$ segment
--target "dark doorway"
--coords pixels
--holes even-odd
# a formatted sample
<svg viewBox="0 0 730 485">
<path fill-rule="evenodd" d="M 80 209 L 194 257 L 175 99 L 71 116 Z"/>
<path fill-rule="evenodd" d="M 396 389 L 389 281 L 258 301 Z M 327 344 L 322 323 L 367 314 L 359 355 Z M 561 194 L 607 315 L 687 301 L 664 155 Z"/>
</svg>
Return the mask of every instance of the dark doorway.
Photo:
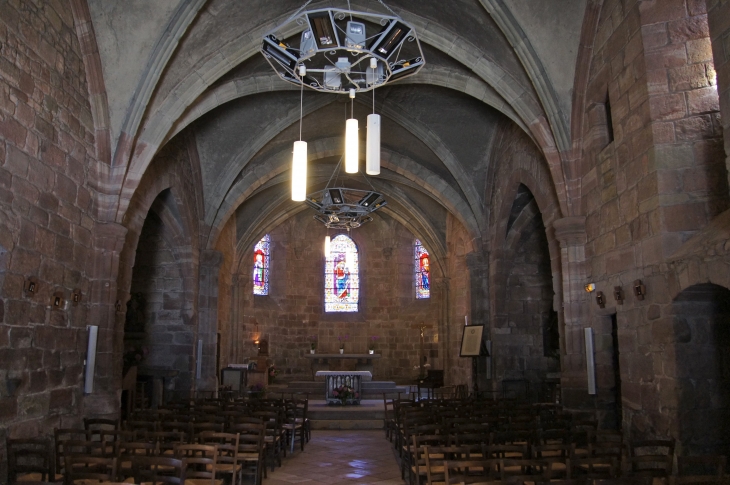
<svg viewBox="0 0 730 485">
<path fill-rule="evenodd" d="M 677 425 L 683 454 L 727 454 L 730 450 L 730 291 L 726 288 L 711 284 L 700 284 L 687 288 L 675 298 L 672 307 L 673 317 L 666 322 L 673 327 L 666 332 L 671 338 L 674 352 L 665 352 L 664 363 L 666 384 L 672 383 L 676 391 L 676 401 L 672 402 L 670 394 L 661 402 L 667 409 L 676 406 Z"/>
</svg>

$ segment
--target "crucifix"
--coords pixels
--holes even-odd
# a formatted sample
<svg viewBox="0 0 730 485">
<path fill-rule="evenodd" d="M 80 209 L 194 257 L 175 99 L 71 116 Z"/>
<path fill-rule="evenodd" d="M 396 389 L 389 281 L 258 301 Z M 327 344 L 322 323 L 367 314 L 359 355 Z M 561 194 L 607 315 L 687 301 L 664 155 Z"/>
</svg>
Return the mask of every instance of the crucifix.
<svg viewBox="0 0 730 485">
<path fill-rule="evenodd" d="M 415 328 L 420 330 L 420 351 L 419 368 L 420 366 L 419 374 L 419 378 L 424 378 L 425 376 L 424 367 L 426 356 L 425 357 L 424 337 L 424 330 L 427 328 L 432 328 L 434 325 L 426 325 L 422 322 L 419 324 L 414 324 L 409 328 Z"/>
</svg>

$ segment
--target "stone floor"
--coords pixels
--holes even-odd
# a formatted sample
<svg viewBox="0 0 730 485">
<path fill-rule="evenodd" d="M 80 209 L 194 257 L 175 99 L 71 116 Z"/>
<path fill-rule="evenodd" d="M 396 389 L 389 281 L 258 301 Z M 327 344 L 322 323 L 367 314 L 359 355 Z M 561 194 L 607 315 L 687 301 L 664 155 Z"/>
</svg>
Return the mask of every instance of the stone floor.
<svg viewBox="0 0 730 485">
<path fill-rule="evenodd" d="M 403 485 L 393 445 L 386 440 L 383 430 L 313 430 L 310 442 L 305 445 L 304 451 L 298 450 L 298 443 L 294 455 L 289 455 L 283 461 L 283 466 L 272 472 L 268 470 L 268 478 L 264 479 L 264 485 L 276 485 L 305 484 L 309 485 L 346 483 L 356 484 Z"/>
</svg>

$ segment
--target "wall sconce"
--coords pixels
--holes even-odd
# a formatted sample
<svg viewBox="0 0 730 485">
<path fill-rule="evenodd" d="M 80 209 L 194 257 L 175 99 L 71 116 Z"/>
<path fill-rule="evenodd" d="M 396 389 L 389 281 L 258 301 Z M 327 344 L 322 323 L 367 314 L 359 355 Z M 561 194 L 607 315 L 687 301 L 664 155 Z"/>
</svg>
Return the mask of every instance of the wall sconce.
<svg viewBox="0 0 730 485">
<path fill-rule="evenodd" d="M 115 310 L 117 313 L 121 313 L 122 311 L 122 304 L 121 300 L 117 300 L 115 303 Z"/>
<path fill-rule="evenodd" d="M 605 297 L 603 293 L 604 292 L 598 291 L 596 295 L 596 302 L 600 308 L 605 308 Z"/>
<path fill-rule="evenodd" d="M 644 300 L 644 299 L 646 292 L 646 288 L 644 284 L 643 284 L 641 280 L 635 280 L 633 284 L 633 291 L 638 301 L 639 300 Z"/>
<path fill-rule="evenodd" d="M 34 277 L 29 277 L 25 282 L 24 287 L 25 293 L 26 291 L 27 296 L 33 296 L 38 290 L 38 282 L 36 278 Z"/>
<path fill-rule="evenodd" d="M 622 288 L 619 286 L 614 286 L 614 288 L 613 292 L 614 298 L 619 305 L 623 304 L 624 297 Z"/>
<path fill-rule="evenodd" d="M 591 293 L 596 290 L 594 289 L 596 288 L 594 283 L 589 283 L 584 286 L 586 292 Z"/>
<path fill-rule="evenodd" d="M 51 298 L 51 306 L 52 310 L 62 310 L 64 306 L 64 295 L 62 291 L 55 291 Z"/>
<path fill-rule="evenodd" d="M 72 298 L 71 298 L 73 306 L 78 306 L 82 298 L 82 294 L 80 289 L 74 289 L 72 293 Z"/>
</svg>

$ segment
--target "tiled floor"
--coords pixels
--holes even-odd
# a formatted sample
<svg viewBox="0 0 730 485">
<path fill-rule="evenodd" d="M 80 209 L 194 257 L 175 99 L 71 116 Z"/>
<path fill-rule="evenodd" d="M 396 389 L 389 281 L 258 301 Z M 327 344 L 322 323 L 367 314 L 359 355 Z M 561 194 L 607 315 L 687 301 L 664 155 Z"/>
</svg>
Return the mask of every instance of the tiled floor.
<svg viewBox="0 0 730 485">
<path fill-rule="evenodd" d="M 280 485 L 303 484 L 310 485 L 347 483 L 354 484 L 403 485 L 393 446 L 386 440 L 383 430 L 313 430 L 311 441 L 305 445 L 304 451 L 297 450 L 282 461 L 284 465 L 273 472 L 268 471 L 268 478 L 264 480 L 264 485 Z"/>
</svg>

